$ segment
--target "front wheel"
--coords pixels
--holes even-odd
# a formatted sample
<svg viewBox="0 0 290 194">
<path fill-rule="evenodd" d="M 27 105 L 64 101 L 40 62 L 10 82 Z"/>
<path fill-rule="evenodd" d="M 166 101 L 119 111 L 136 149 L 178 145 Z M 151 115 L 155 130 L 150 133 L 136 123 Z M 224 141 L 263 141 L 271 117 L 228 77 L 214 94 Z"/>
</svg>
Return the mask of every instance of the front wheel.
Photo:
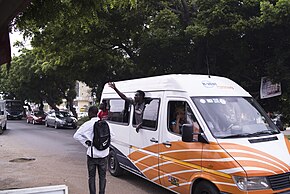
<svg viewBox="0 0 290 194">
<path fill-rule="evenodd" d="M 110 150 L 108 158 L 108 167 L 110 174 L 116 177 L 117 177 L 123 174 L 123 170 L 124 171 L 120 166 L 117 158 L 116 155 L 115 151 L 111 150 Z"/>
<path fill-rule="evenodd" d="M 220 193 L 218 189 L 211 183 L 207 181 L 202 181 L 198 183 L 195 188 L 193 194 L 218 194 Z"/>
</svg>

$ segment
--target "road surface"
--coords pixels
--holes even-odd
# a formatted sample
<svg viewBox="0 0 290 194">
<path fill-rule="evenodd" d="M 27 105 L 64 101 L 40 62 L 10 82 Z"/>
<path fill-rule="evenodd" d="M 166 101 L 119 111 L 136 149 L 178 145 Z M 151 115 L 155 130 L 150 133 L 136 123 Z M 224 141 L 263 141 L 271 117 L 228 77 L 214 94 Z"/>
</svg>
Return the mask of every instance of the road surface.
<svg viewBox="0 0 290 194">
<path fill-rule="evenodd" d="M 47 128 L 42 125 L 37 125 L 27 124 L 25 120 L 17 121 L 8 120 L 8 128 L 0 137 L 0 190 L 19 188 L 25 188 L 46 186 L 55 185 L 67 185 L 70 194 L 84 194 L 88 193 L 87 178 L 86 159 L 85 148 L 79 143 L 75 141 L 72 137 L 75 131 L 74 129 L 61 129 Z M 129 194 L 147 194 L 151 193 L 166 194 L 173 193 L 158 186 L 131 173 L 127 173 L 120 178 L 112 177 L 108 171 L 107 176 L 107 181 L 106 194 L 124 193 Z"/>
</svg>

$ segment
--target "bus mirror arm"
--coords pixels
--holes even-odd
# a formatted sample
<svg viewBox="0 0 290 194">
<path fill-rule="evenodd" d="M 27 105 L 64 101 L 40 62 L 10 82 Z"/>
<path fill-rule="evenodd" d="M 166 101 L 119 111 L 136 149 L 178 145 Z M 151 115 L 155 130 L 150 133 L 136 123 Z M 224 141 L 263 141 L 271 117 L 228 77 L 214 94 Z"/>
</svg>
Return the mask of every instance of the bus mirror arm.
<svg viewBox="0 0 290 194">
<path fill-rule="evenodd" d="M 199 133 L 198 136 L 198 142 L 209 144 L 209 142 L 204 133 Z"/>
</svg>

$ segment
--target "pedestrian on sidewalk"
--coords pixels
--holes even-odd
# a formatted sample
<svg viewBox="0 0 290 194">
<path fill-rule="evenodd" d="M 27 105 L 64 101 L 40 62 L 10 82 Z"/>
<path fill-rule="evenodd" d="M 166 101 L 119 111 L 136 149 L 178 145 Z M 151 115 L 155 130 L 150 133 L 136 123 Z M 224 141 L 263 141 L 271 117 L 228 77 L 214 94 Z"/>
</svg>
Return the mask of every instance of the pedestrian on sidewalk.
<svg viewBox="0 0 290 194">
<path fill-rule="evenodd" d="M 94 125 L 99 119 L 97 116 L 98 112 L 98 108 L 95 106 L 91 106 L 88 111 L 88 115 L 90 119 L 90 120 L 81 125 L 74 135 L 73 137 L 87 148 L 87 158 L 88 178 L 88 182 L 90 194 L 96 194 L 96 183 L 95 185 L 96 179 L 95 181 L 96 175 L 96 169 L 98 169 L 99 181 L 99 194 L 105 194 L 106 180 L 107 161 L 107 157 L 109 153 L 109 148 L 105 148 L 107 149 L 101 151 L 95 148 L 92 144 L 93 139 L 94 135 Z"/>
</svg>

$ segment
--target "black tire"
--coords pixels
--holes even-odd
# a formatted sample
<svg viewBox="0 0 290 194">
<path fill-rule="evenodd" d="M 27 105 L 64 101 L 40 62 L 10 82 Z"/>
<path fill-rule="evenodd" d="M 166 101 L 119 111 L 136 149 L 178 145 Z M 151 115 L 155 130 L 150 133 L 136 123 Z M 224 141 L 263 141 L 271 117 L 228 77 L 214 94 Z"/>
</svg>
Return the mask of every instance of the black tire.
<svg viewBox="0 0 290 194">
<path fill-rule="evenodd" d="M 112 175 L 116 177 L 120 176 L 122 175 L 124 171 L 120 166 L 114 150 L 110 150 L 108 158 L 108 169 L 111 175 Z"/>
<path fill-rule="evenodd" d="M 216 186 L 211 183 L 207 181 L 202 181 L 198 183 L 195 188 L 193 192 L 193 194 L 218 194 L 220 193 L 218 189 L 217 190 Z"/>
</svg>

